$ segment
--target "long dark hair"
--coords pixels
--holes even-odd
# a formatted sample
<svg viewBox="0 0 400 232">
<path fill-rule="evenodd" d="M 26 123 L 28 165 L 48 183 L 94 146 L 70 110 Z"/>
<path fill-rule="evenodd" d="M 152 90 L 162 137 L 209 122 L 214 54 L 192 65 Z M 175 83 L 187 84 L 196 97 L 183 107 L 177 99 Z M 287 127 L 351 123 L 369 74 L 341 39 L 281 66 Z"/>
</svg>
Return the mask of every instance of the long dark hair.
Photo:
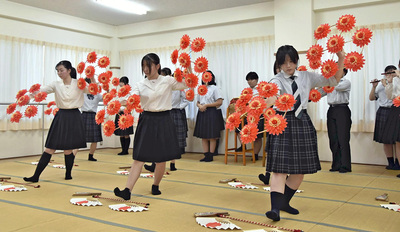
<svg viewBox="0 0 400 232">
<path fill-rule="evenodd" d="M 208 81 L 208 85 L 216 85 L 215 78 L 215 76 L 212 71 L 209 70 L 205 71 L 211 73 L 212 77 L 212 79 L 209 83 Z M 202 80 L 202 84 L 204 85 L 205 84 Z"/>
<path fill-rule="evenodd" d="M 289 45 L 280 46 L 277 52 L 276 57 L 277 66 L 280 68 L 280 66 L 284 64 L 285 62 L 286 55 L 288 55 L 293 63 L 298 64 L 299 56 L 297 51 L 293 46 Z"/>
<path fill-rule="evenodd" d="M 55 67 L 56 71 L 57 69 L 57 67 L 61 65 L 65 67 L 67 70 L 71 70 L 70 74 L 71 78 L 76 79 L 77 77 L 77 73 L 75 68 L 73 67 L 72 66 L 71 62 L 66 60 L 63 60 L 59 62 Z"/>
<path fill-rule="evenodd" d="M 124 76 L 120 78 L 119 81 L 120 82 L 125 83 L 123 84 L 127 85 L 129 84 L 129 80 L 128 77 Z"/>
<path fill-rule="evenodd" d="M 172 72 L 170 71 L 172 70 L 166 67 L 161 69 L 161 74 L 160 72 L 161 76 L 163 74 L 171 76 Z"/>
<path fill-rule="evenodd" d="M 143 70 L 144 65 L 145 65 L 149 68 L 150 72 L 152 71 L 151 68 L 151 64 L 155 64 L 156 65 L 160 64 L 160 59 L 157 54 L 153 53 L 149 53 L 143 57 L 141 62 L 142 70 L 142 74 L 144 73 Z M 161 74 L 161 65 L 160 68 L 158 70 L 158 74 Z"/>
</svg>

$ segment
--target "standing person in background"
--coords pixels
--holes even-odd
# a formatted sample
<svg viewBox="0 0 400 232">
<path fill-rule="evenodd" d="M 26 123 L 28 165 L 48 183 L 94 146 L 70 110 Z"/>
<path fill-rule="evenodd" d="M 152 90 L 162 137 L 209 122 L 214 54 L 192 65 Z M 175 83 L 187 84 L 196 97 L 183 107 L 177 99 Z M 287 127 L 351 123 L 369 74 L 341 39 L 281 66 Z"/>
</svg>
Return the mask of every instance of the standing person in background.
<svg viewBox="0 0 400 232">
<path fill-rule="evenodd" d="M 379 143 L 383 143 L 383 149 L 387 159 L 388 163 L 385 169 L 392 170 L 400 170 L 399 161 L 398 159 L 394 159 L 393 154 L 394 148 L 394 144 L 385 144 L 383 141 L 383 137 L 385 134 L 384 128 L 387 121 L 390 110 L 393 104 L 392 100 L 388 99 L 385 91 L 385 87 L 383 86 L 383 82 L 387 83 L 386 82 L 387 76 L 394 75 L 393 71 L 397 69 L 394 65 L 389 65 L 384 69 L 385 77 L 380 82 L 376 79 L 372 80 L 372 87 L 371 91 L 369 95 L 369 101 L 377 101 L 379 107 L 376 113 L 376 116 L 373 140 Z"/>
<path fill-rule="evenodd" d="M 211 71 L 207 70 L 207 72 L 210 72 L 212 76 L 212 80 L 207 83 L 207 94 L 203 96 L 199 95 L 196 104 L 199 109 L 197 116 L 194 132 L 194 136 L 202 139 L 202 145 L 204 153 L 204 158 L 199 161 L 203 162 L 209 162 L 213 161 L 213 155 L 215 152 L 217 139 L 219 139 L 221 131 L 225 129 L 224 121 L 221 110 L 217 110 L 223 104 L 223 99 L 221 90 L 216 86 L 215 77 Z M 202 84 L 206 84 L 203 81 Z"/>
<path fill-rule="evenodd" d="M 130 94 L 127 95 L 119 99 L 122 105 L 120 110 L 118 114 L 116 114 L 115 119 L 115 128 L 118 128 L 114 132 L 115 135 L 120 136 L 120 141 L 122 149 L 122 151 L 117 155 L 127 155 L 129 154 L 128 149 L 129 151 L 130 141 L 130 135 L 134 134 L 133 130 L 133 126 L 130 127 L 122 130 L 120 129 L 118 127 L 118 123 L 120 116 L 120 115 L 124 114 L 125 104 L 126 106 L 126 100 L 129 98 Z M 119 82 L 119 86 L 122 87 L 126 85 L 129 85 L 129 81 L 128 77 L 124 76 L 120 78 Z"/>
<path fill-rule="evenodd" d="M 57 73 L 61 80 L 53 82 L 49 85 L 40 87 L 40 92 L 55 93 L 55 99 L 56 105 L 59 109 L 54 118 L 49 129 L 45 145 L 44 151 L 37 165 L 33 176 L 22 178 L 28 182 L 38 182 L 41 174 L 47 166 L 56 150 L 64 150 L 65 166 L 66 166 L 65 179 L 68 180 L 72 179 L 71 173 L 75 157 L 73 153 L 73 149 L 86 148 L 85 131 L 84 125 L 79 108 L 84 104 L 84 97 L 83 93 L 88 93 L 87 87 L 83 90 L 78 88 L 78 82 L 76 78 L 76 70 L 69 61 L 63 60 L 58 63 L 55 67 Z"/>
</svg>

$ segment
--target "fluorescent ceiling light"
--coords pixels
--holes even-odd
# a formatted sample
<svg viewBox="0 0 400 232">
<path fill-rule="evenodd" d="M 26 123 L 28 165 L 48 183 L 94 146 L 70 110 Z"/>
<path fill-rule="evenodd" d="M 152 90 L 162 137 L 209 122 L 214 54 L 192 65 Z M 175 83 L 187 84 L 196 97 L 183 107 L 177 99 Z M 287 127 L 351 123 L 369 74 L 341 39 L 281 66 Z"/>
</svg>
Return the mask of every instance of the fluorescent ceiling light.
<svg viewBox="0 0 400 232">
<path fill-rule="evenodd" d="M 142 15 L 147 13 L 147 9 L 144 6 L 134 2 L 126 0 L 93 0 L 96 2 L 105 6 L 116 9 L 122 11 L 134 14 Z"/>
</svg>

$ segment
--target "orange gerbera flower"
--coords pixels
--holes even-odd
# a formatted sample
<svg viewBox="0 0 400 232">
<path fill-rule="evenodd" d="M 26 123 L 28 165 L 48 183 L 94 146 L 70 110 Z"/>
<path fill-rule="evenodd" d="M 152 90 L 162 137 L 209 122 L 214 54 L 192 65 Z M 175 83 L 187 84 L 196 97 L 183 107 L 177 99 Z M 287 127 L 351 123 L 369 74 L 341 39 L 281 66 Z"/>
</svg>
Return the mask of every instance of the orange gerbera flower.
<svg viewBox="0 0 400 232">
<path fill-rule="evenodd" d="M 134 119 L 132 115 L 130 114 L 123 114 L 122 116 L 121 114 L 118 122 L 118 127 L 123 130 L 124 130 L 132 126 L 134 121 Z"/>
<path fill-rule="evenodd" d="M 250 143 L 255 141 L 257 137 L 258 129 L 256 125 L 252 124 L 246 124 L 242 129 L 240 133 L 240 139 L 244 145 L 245 144 Z"/>
<path fill-rule="evenodd" d="M 208 60 L 204 57 L 201 57 L 197 58 L 194 64 L 194 71 L 198 73 L 202 73 L 206 71 L 208 68 Z"/>
<path fill-rule="evenodd" d="M 131 86 L 129 85 L 125 85 L 119 89 L 118 93 L 118 97 L 124 97 L 129 94 L 131 90 Z"/>
<path fill-rule="evenodd" d="M 257 125 L 260 119 L 260 115 L 258 114 L 254 114 L 251 112 L 249 112 L 247 116 L 247 121 L 249 124 L 253 124 Z"/>
<path fill-rule="evenodd" d="M 135 110 L 137 113 L 141 113 L 145 110 L 142 109 L 140 102 L 137 107 L 136 106 Z"/>
<path fill-rule="evenodd" d="M 318 90 L 314 89 L 312 89 L 309 94 L 309 100 L 311 100 L 313 102 L 318 102 L 321 98 L 321 94 Z"/>
<path fill-rule="evenodd" d="M 37 114 L 38 110 L 37 106 L 28 106 L 25 111 L 24 115 L 29 118 L 33 117 Z"/>
<path fill-rule="evenodd" d="M 115 128 L 115 123 L 112 121 L 110 120 L 105 123 L 104 123 L 103 127 L 104 135 L 108 137 L 109 137 L 114 134 Z"/>
<path fill-rule="evenodd" d="M 140 96 L 136 94 L 132 94 L 134 95 L 129 96 L 127 100 L 127 107 L 132 108 L 137 108 L 137 107 L 140 103 Z"/>
<path fill-rule="evenodd" d="M 237 128 L 241 122 L 241 114 L 236 112 L 229 115 L 226 121 L 226 129 L 230 130 L 231 131 L 235 130 L 235 128 Z"/>
<path fill-rule="evenodd" d="M 56 102 L 54 101 L 52 101 L 48 103 L 47 106 L 49 108 L 54 105 L 56 105 Z"/>
<path fill-rule="evenodd" d="M 321 62 L 320 60 L 317 60 L 313 61 L 309 61 L 309 65 L 311 69 L 315 69 L 314 70 L 319 68 L 321 66 Z"/>
<path fill-rule="evenodd" d="M 47 98 L 47 93 L 45 92 L 40 92 L 36 94 L 34 98 L 36 102 L 41 102 Z"/>
<path fill-rule="evenodd" d="M 194 39 L 192 42 L 191 46 L 191 50 L 195 52 L 199 52 L 203 50 L 206 44 L 205 40 L 202 38 L 201 37 Z"/>
<path fill-rule="evenodd" d="M 84 62 L 80 62 L 77 66 L 77 68 L 76 69 L 79 74 L 82 74 L 85 68 L 85 63 Z"/>
<path fill-rule="evenodd" d="M 102 68 L 106 68 L 110 63 L 110 61 L 108 57 L 106 56 L 101 57 L 98 61 L 98 66 Z"/>
<path fill-rule="evenodd" d="M 104 73 L 99 74 L 98 79 L 99 82 L 103 84 L 105 84 L 109 82 L 110 78 L 107 72 L 102 72 Z"/>
<path fill-rule="evenodd" d="M 372 35 L 372 31 L 367 28 L 362 28 L 358 30 L 357 30 L 353 36 L 352 39 L 353 39 L 353 43 L 360 47 L 362 47 L 370 43 L 370 42 Z"/>
<path fill-rule="evenodd" d="M 265 109 L 267 105 L 263 98 L 259 96 L 257 96 L 252 99 L 251 100 L 248 105 L 248 112 L 249 114 L 258 115 L 258 116 L 262 114 L 262 113 Z"/>
<path fill-rule="evenodd" d="M 117 94 L 117 90 L 116 89 L 112 89 L 108 92 L 110 93 L 112 97 L 115 97 Z"/>
<path fill-rule="evenodd" d="M 90 85 L 89 83 L 88 89 L 89 93 L 93 95 L 97 95 L 98 91 L 99 93 L 98 85 L 95 83 L 91 83 Z"/>
<path fill-rule="evenodd" d="M 115 97 L 110 93 L 105 93 L 103 96 L 103 101 L 104 105 L 108 105 L 108 103 Z"/>
<path fill-rule="evenodd" d="M 179 63 L 182 67 L 186 68 L 190 66 L 191 62 L 190 56 L 187 53 L 183 52 L 185 53 L 181 53 L 178 59 Z"/>
<path fill-rule="evenodd" d="M 18 92 L 16 96 L 17 101 L 21 96 L 24 96 L 28 91 L 25 89 L 23 89 L 19 91 Z"/>
<path fill-rule="evenodd" d="M 334 91 L 333 90 L 336 88 L 332 86 L 325 86 L 321 88 L 323 88 L 323 89 L 326 93 L 330 93 Z"/>
<path fill-rule="evenodd" d="M 10 104 L 7 108 L 6 112 L 8 113 L 6 114 L 11 114 L 15 111 L 17 104 L 15 103 Z"/>
<path fill-rule="evenodd" d="M 195 74 L 189 73 L 185 78 L 185 82 L 188 87 L 191 88 L 195 88 L 198 84 L 198 78 Z"/>
<path fill-rule="evenodd" d="M 396 97 L 392 100 L 394 106 L 399 107 L 400 107 L 400 95 Z"/>
<path fill-rule="evenodd" d="M 209 72 L 204 72 L 202 75 L 202 80 L 204 83 L 208 83 L 208 82 L 212 81 L 212 74 Z"/>
<path fill-rule="evenodd" d="M 307 71 L 307 70 L 306 66 L 302 65 L 298 67 L 297 70 L 300 71 Z"/>
<path fill-rule="evenodd" d="M 266 120 L 264 126 L 266 130 L 269 134 L 276 135 L 282 134 L 284 130 L 287 126 L 287 122 L 285 118 L 282 115 L 276 114 L 268 118 L 268 120 Z"/>
<path fill-rule="evenodd" d="M 193 89 L 190 89 L 186 91 L 185 96 L 186 94 L 186 99 L 189 101 L 193 101 L 194 99 L 194 94 L 195 96 Z"/>
<path fill-rule="evenodd" d="M 84 89 L 86 87 L 87 83 L 84 78 L 79 78 L 77 84 L 78 88 L 80 89 Z"/>
<path fill-rule="evenodd" d="M 177 68 L 174 73 L 174 77 L 178 82 L 182 82 L 183 78 L 183 74 L 181 70 L 182 69 Z"/>
<path fill-rule="evenodd" d="M 186 34 L 184 35 L 183 35 L 180 41 L 180 45 L 181 49 L 185 49 L 189 46 L 190 42 L 190 37 Z"/>
<path fill-rule="evenodd" d="M 186 77 L 189 73 L 188 69 L 186 68 L 184 68 L 183 72 L 183 76 Z"/>
<path fill-rule="evenodd" d="M 350 31 L 355 25 L 355 21 L 356 23 L 355 17 L 352 15 L 344 15 L 340 17 L 336 25 L 336 26 L 340 31 L 345 32 Z"/>
<path fill-rule="evenodd" d="M 359 70 L 363 67 L 365 59 L 364 59 L 363 55 L 357 52 L 351 52 L 347 54 L 344 60 L 344 66 L 349 70 L 351 70 L 355 72 Z"/>
<path fill-rule="evenodd" d="M 269 83 L 265 82 L 266 83 L 258 86 L 257 85 L 257 89 L 258 91 L 260 96 L 267 98 L 274 96 L 278 93 L 279 90 L 277 84 L 273 83 Z M 261 81 L 260 83 L 262 83 Z"/>
<path fill-rule="evenodd" d="M 25 96 L 21 96 L 18 100 L 17 104 L 19 105 L 17 106 L 23 106 L 29 103 L 30 99 L 28 95 L 23 95 Z"/>
<path fill-rule="evenodd" d="M 105 91 L 109 91 L 109 84 L 108 83 L 104 83 L 103 85 L 102 83 L 102 87 Z"/>
<path fill-rule="evenodd" d="M 10 121 L 14 123 L 15 121 L 15 123 L 19 123 L 20 119 L 22 118 L 22 114 L 18 111 L 16 111 L 16 112 L 12 114 Z"/>
<path fill-rule="evenodd" d="M 96 114 L 95 118 L 96 124 L 100 125 L 100 124 L 104 122 L 105 116 L 105 111 L 104 109 L 99 111 L 96 113 Z"/>
<path fill-rule="evenodd" d="M 285 93 L 285 94 L 282 95 L 278 97 L 278 98 L 275 102 L 275 106 L 281 111 L 289 111 L 294 105 L 296 101 L 293 95 Z"/>
<path fill-rule="evenodd" d="M 322 64 L 321 68 L 321 72 L 323 76 L 327 79 L 335 75 L 338 70 L 338 66 L 336 62 L 333 60 L 329 59 Z"/>
<path fill-rule="evenodd" d="M 114 115 L 118 113 L 121 107 L 121 103 L 117 100 L 110 102 L 107 106 L 107 113 L 110 115 Z"/>
<path fill-rule="evenodd" d="M 87 78 L 92 78 L 95 74 L 95 68 L 92 66 L 88 66 L 85 70 L 85 74 Z"/>
<path fill-rule="evenodd" d="M 253 90 L 250 88 L 246 88 L 242 90 L 241 95 L 249 95 L 250 97 L 251 98 L 253 94 Z"/>
<path fill-rule="evenodd" d="M 170 57 L 172 63 L 175 64 L 176 64 L 178 57 L 179 53 L 178 55 L 178 51 L 176 48 L 172 53 Z"/>
<path fill-rule="evenodd" d="M 306 56 L 309 61 L 313 61 L 320 60 L 323 54 L 323 47 L 321 45 L 317 44 L 312 46 L 307 50 Z"/>
<path fill-rule="evenodd" d="M 198 88 L 198 94 L 202 96 L 206 95 L 208 91 L 208 89 L 206 85 L 200 85 Z"/>
<path fill-rule="evenodd" d="M 327 43 L 327 48 L 328 52 L 332 53 L 336 53 L 342 50 L 345 42 L 343 37 L 339 35 L 335 35 L 330 38 L 329 39 Z"/>
<path fill-rule="evenodd" d="M 105 72 L 108 74 L 109 78 L 110 80 L 113 74 L 113 72 L 109 70 Z"/>
<path fill-rule="evenodd" d="M 39 91 L 41 86 L 40 84 L 35 84 L 31 86 L 29 90 L 30 93 L 33 93 Z"/>
<path fill-rule="evenodd" d="M 50 108 L 49 108 L 45 110 L 44 113 L 44 114 L 49 115 L 52 113 L 52 109 Z"/>
<path fill-rule="evenodd" d="M 115 77 L 112 79 L 112 85 L 114 86 L 118 86 L 119 84 L 119 78 Z"/>
<path fill-rule="evenodd" d="M 97 58 L 97 56 L 96 52 L 92 51 L 94 52 L 90 52 L 87 56 L 87 61 L 88 63 L 92 63 L 96 62 Z"/>
<path fill-rule="evenodd" d="M 329 24 L 321 24 L 314 32 L 314 36 L 317 40 L 325 38 L 331 31 Z"/>
<path fill-rule="evenodd" d="M 53 115 L 55 116 L 59 110 L 59 108 L 55 108 L 53 111 Z"/>
<path fill-rule="evenodd" d="M 276 111 L 272 108 L 268 108 L 264 113 L 264 118 L 266 118 L 266 119 L 276 114 Z"/>
</svg>

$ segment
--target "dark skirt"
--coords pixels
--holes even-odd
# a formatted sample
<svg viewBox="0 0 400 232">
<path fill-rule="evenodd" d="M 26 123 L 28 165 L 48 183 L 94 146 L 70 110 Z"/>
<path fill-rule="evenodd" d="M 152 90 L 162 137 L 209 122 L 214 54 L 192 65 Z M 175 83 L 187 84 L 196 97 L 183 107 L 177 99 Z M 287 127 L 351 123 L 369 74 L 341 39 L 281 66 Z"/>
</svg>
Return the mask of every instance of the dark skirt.
<svg viewBox="0 0 400 232">
<path fill-rule="evenodd" d="M 181 149 L 181 150 L 185 148 L 187 144 L 186 141 L 188 128 L 187 123 L 187 121 L 185 109 L 172 109 L 171 112 L 171 116 L 175 125 L 178 139 L 179 146 Z"/>
<path fill-rule="evenodd" d="M 396 107 L 393 105 L 390 109 L 390 111 L 386 122 L 384 128 L 384 134 L 382 137 L 382 142 L 385 144 L 393 144 L 396 142 L 400 142 L 400 107 Z"/>
<path fill-rule="evenodd" d="M 118 128 L 116 129 L 115 129 L 114 134 L 118 136 L 127 136 L 135 133 L 133 131 L 133 126 L 130 127 L 123 130 L 119 129 L 118 122 L 118 121 L 120 117 L 123 113 L 124 112 L 118 112 L 120 113 L 116 114 L 115 119 L 115 128 Z"/>
<path fill-rule="evenodd" d="M 315 173 L 321 169 L 320 163 L 318 155 L 317 138 L 316 131 L 309 116 L 305 110 L 301 118 L 302 119 L 297 119 L 293 111 L 287 113 L 285 117 L 288 123 L 288 124 L 283 133 L 279 135 L 274 135 L 268 134 L 267 144 L 266 142 L 267 160 L 266 169 L 268 172 L 294 174 L 308 174 Z M 277 112 L 282 115 L 284 112 Z"/>
<path fill-rule="evenodd" d="M 221 131 L 225 129 L 225 123 L 223 119 L 222 112 L 220 109 L 216 109 L 216 107 L 208 107 L 205 112 L 198 111 L 195 128 L 194 133 L 193 135 L 196 137 L 206 139 L 211 139 L 220 138 Z"/>
<path fill-rule="evenodd" d="M 101 125 L 98 125 L 95 120 L 96 112 L 82 112 L 81 116 L 85 126 L 85 132 L 86 142 L 89 143 L 100 142 L 104 140 L 102 138 Z"/>
<path fill-rule="evenodd" d="M 78 109 L 59 109 L 52 122 L 48 133 L 45 145 L 46 148 L 58 150 L 69 150 L 81 148 L 86 148 L 85 129 L 81 114 Z"/>
<path fill-rule="evenodd" d="M 379 107 L 376 113 L 375 126 L 374 131 L 374 135 L 373 140 L 380 143 L 383 143 L 383 137 L 385 134 L 385 130 L 384 132 L 385 127 L 389 114 L 391 108 L 387 107 Z"/>
<path fill-rule="evenodd" d="M 145 111 L 140 114 L 134 140 L 133 151 L 133 159 L 144 162 L 164 162 L 180 158 L 181 154 L 177 137 L 176 128 L 169 111 L 157 112 L 151 112 Z"/>
</svg>

